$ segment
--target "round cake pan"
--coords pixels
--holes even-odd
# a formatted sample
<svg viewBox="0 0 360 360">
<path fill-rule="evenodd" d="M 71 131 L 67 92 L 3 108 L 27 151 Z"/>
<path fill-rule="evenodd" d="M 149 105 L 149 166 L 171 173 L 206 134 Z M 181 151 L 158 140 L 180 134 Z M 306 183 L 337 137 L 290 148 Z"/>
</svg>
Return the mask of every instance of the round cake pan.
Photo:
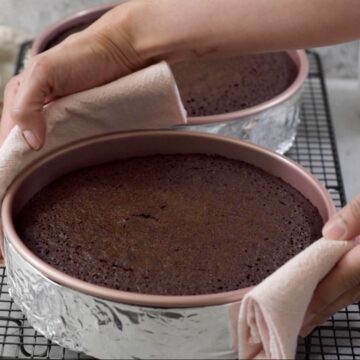
<svg viewBox="0 0 360 360">
<path fill-rule="evenodd" d="M 237 111 L 223 114 L 207 116 L 191 117 L 187 120 L 189 125 L 185 126 L 185 130 L 205 132 L 247 140 L 259 145 L 267 147 L 281 154 L 283 154 L 290 149 L 294 142 L 300 120 L 300 106 L 301 96 L 308 73 L 308 60 L 305 51 L 301 50 L 286 51 L 296 65 L 298 71 L 295 80 L 284 92 L 269 100 L 252 107 Z"/>
<path fill-rule="evenodd" d="M 303 86 L 308 74 L 308 60 L 305 51 L 301 50 L 286 51 L 294 62 L 298 70 L 297 75 L 294 81 L 284 92 L 273 98 L 258 105 L 237 111 L 223 114 L 207 116 L 191 117 L 188 118 L 188 125 L 184 126 L 182 130 L 205 132 L 237 138 L 248 140 L 259 145 L 268 147 L 282 154 L 289 150 L 293 143 L 296 135 L 297 127 L 300 121 L 300 103 Z M 35 55 L 43 52 L 64 32 L 69 31 L 93 22 L 106 12 L 115 6 L 113 5 L 105 5 L 82 11 L 56 23 L 45 30 L 35 41 L 32 48 L 32 54 Z"/>
<path fill-rule="evenodd" d="M 53 180 L 76 169 L 125 158 L 158 154 L 186 154 L 195 153 L 219 155 L 248 162 L 271 174 L 279 177 L 303 194 L 317 209 L 325 222 L 336 212 L 331 199 L 325 188 L 311 174 L 294 162 L 271 151 L 248 142 L 207 134 L 173 131 L 150 131 L 115 134 L 93 138 L 56 151 L 34 163 L 13 182 L 4 199 L 1 212 L 4 235 L 5 256 L 10 294 L 26 315 L 34 328 L 51 340 L 72 350 L 81 351 L 98 358 L 198 358 L 202 359 L 225 358 L 236 358 L 237 346 L 237 323 L 239 306 L 242 298 L 249 288 L 215 294 L 187 296 L 159 296 L 119 291 L 91 284 L 71 277 L 47 264 L 31 252 L 18 236 L 13 222 L 19 212 L 32 196 Z"/>
<path fill-rule="evenodd" d="M 76 33 L 76 28 L 85 26 L 90 24 L 94 22 L 98 19 L 108 11 L 117 5 L 104 4 L 106 5 L 100 5 L 83 10 L 75 13 L 50 25 L 34 40 L 31 51 L 31 55 L 36 55 L 41 53 L 48 49 L 50 44 L 52 44 L 62 33 L 70 31 L 73 29 Z M 125 0 L 121 1 L 119 0 L 119 4 L 127 1 Z"/>
</svg>

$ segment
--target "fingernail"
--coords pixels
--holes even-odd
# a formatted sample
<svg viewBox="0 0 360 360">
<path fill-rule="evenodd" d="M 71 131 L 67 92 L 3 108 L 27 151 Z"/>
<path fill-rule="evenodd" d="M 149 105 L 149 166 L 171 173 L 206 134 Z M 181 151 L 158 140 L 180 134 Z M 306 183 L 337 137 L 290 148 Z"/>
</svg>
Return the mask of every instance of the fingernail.
<svg viewBox="0 0 360 360">
<path fill-rule="evenodd" d="M 35 150 L 39 150 L 40 146 L 40 143 L 38 139 L 34 134 L 33 131 L 29 130 L 23 130 L 23 132 L 22 132 L 25 139 L 31 148 Z"/>
<path fill-rule="evenodd" d="M 338 240 L 343 239 L 344 239 L 347 232 L 347 229 L 345 224 L 341 217 L 339 215 L 335 215 L 324 227 L 322 231 L 324 237 L 328 239 Z"/>
</svg>

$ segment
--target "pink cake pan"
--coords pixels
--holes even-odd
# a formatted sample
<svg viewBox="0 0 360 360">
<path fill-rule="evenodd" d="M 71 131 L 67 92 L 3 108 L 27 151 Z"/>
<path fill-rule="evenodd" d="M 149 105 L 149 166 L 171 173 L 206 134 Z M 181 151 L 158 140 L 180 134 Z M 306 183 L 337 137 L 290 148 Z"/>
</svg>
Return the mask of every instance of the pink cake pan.
<svg viewBox="0 0 360 360">
<path fill-rule="evenodd" d="M 189 117 L 187 125 L 182 130 L 204 132 L 248 140 L 259 145 L 270 148 L 282 154 L 289 150 L 294 141 L 300 121 L 300 102 L 303 87 L 308 74 L 309 65 L 306 53 L 302 50 L 292 50 L 287 52 L 295 64 L 298 70 L 296 78 L 284 92 L 267 101 L 251 107 L 237 111 L 221 114 L 206 116 Z M 63 33 L 72 32 L 78 32 L 77 27 L 83 27 L 94 22 L 105 13 L 114 7 L 114 5 L 102 5 L 79 12 L 50 26 L 41 33 L 32 46 L 32 55 L 37 55 L 47 50 Z"/>
<path fill-rule="evenodd" d="M 106 4 L 104 5 L 100 5 L 86 9 L 82 10 L 71 15 L 52 24 L 42 31 L 39 35 L 34 41 L 32 46 L 31 53 L 33 56 L 41 53 L 45 51 L 49 48 L 50 44 L 54 42 L 62 33 L 70 31 L 73 29 L 75 33 L 77 27 L 81 27 L 92 24 L 94 22 L 111 9 L 117 5 L 111 4 Z"/>
<path fill-rule="evenodd" d="M 281 178 L 305 196 L 317 208 L 325 223 L 336 211 L 329 194 L 319 181 L 298 164 L 265 148 L 240 140 L 206 134 L 175 131 L 144 131 L 142 132 L 120 133 L 98 137 L 76 143 L 56 151 L 29 166 L 10 186 L 2 204 L 1 218 L 3 227 L 5 255 L 10 293 L 35 329 L 54 342 L 76 351 L 81 351 L 98 358 L 108 359 L 129 358 L 197 358 L 201 359 L 236 358 L 237 346 L 237 333 L 236 326 L 239 304 L 249 288 L 222 293 L 188 296 L 160 296 L 120 291 L 88 283 L 69 276 L 44 262 L 28 249 L 17 234 L 14 224 L 17 215 L 32 196 L 45 186 L 59 177 L 74 170 L 119 159 L 158 154 L 188 154 L 192 153 L 220 155 L 229 158 L 245 161 Z"/>
</svg>

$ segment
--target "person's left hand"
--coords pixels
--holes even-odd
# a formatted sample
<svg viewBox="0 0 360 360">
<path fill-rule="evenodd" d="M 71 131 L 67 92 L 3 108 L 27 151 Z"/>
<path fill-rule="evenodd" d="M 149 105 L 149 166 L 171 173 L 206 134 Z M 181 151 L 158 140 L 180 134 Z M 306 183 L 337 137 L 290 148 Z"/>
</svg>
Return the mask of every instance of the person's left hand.
<svg viewBox="0 0 360 360">
<path fill-rule="evenodd" d="M 134 16 L 139 10 L 145 12 L 148 2 L 144 1 L 132 1 L 121 4 L 108 12 L 83 31 L 73 34 L 56 46 L 31 58 L 22 73 L 10 80 L 5 89 L 3 110 L 0 123 L 0 147 L 12 129 L 17 124 L 21 130 L 24 138 L 32 149 L 39 151 L 44 144 L 46 132 L 46 124 L 44 114 L 44 108 L 50 102 L 56 99 L 105 84 L 138 70 L 151 63 L 136 46 L 137 38 L 133 33 L 132 29 L 138 27 L 132 23 L 140 15 Z"/>
<path fill-rule="evenodd" d="M 334 268 L 319 284 L 314 294 L 306 314 L 303 326 L 301 330 L 301 335 L 306 336 L 318 325 L 324 322 L 334 313 L 350 304 L 360 301 L 360 244 L 345 255 Z M 357 240 L 349 240 L 356 238 L 360 233 L 360 194 L 347 205 L 327 223 L 323 230 L 323 234 L 325 238 L 335 240 L 342 240 L 359 241 Z"/>
</svg>

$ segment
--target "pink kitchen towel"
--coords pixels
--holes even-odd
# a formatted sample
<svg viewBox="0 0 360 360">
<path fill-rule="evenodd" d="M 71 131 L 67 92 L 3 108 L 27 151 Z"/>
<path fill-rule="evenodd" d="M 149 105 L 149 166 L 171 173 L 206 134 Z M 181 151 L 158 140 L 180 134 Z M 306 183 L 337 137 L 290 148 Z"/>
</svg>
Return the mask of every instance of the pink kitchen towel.
<svg viewBox="0 0 360 360">
<path fill-rule="evenodd" d="M 239 341 L 238 345 L 239 353 L 239 359 L 293 359 L 295 355 L 298 337 L 306 310 L 310 302 L 313 293 L 317 285 L 345 254 L 359 243 L 355 241 L 339 241 L 320 239 L 293 258 L 266 279 L 246 295 L 241 304 L 238 328 Z"/>
</svg>

